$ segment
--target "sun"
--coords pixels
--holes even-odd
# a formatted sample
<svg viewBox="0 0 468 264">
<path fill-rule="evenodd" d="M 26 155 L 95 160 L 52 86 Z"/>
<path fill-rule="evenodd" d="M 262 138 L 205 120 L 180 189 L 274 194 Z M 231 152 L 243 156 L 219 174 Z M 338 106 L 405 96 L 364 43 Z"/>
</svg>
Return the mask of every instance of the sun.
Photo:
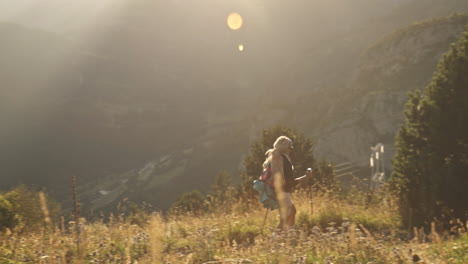
<svg viewBox="0 0 468 264">
<path fill-rule="evenodd" d="M 243 23 L 243 20 L 241 15 L 237 13 L 231 13 L 227 18 L 227 24 L 229 28 L 233 30 L 237 30 L 241 28 Z"/>
</svg>

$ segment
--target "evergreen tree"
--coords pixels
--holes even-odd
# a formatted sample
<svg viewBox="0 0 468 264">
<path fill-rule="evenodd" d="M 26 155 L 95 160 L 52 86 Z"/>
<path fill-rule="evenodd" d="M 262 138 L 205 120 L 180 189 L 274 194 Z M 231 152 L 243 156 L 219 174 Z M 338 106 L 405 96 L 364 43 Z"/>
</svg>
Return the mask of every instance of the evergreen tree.
<svg viewBox="0 0 468 264">
<path fill-rule="evenodd" d="M 217 174 L 214 179 L 214 184 L 212 185 L 212 189 L 214 193 L 218 195 L 218 194 L 221 195 L 227 191 L 230 186 L 232 186 L 232 178 L 230 174 L 226 171 L 222 170 L 219 174 Z"/>
<path fill-rule="evenodd" d="M 216 175 L 214 179 L 214 183 L 211 187 L 211 188 L 213 192 L 213 196 L 212 196 L 215 200 L 216 204 L 220 205 L 225 203 L 232 198 L 232 191 L 233 187 L 232 182 L 232 178 L 230 174 L 228 172 L 223 170 L 218 174 Z"/>
<path fill-rule="evenodd" d="M 400 129 L 396 139 L 397 153 L 394 160 L 394 169 L 391 181 L 391 187 L 399 194 L 401 211 L 406 224 L 423 225 L 428 224 L 435 218 L 445 215 L 450 214 L 454 217 L 464 217 L 466 213 L 468 197 L 468 128 L 468 32 L 465 32 L 457 43 L 452 45 L 449 51 L 440 62 L 430 84 L 422 91 L 417 91 L 411 94 L 405 110 L 406 122 Z"/>
<path fill-rule="evenodd" d="M 18 224 L 18 218 L 13 209 L 13 207 L 9 201 L 5 199 L 1 194 L 0 196 L 0 231 L 4 231 L 5 228 L 10 228 L 10 229 L 14 227 Z"/>
<path fill-rule="evenodd" d="M 43 226 L 44 221 L 44 217 L 39 200 L 39 193 L 32 190 L 23 185 L 20 185 L 10 190 L 4 194 L 0 195 L 0 229 L 4 227 L 8 227 L 10 228 L 19 226 L 23 230 L 33 230 Z M 59 204 L 46 196 L 47 208 L 50 215 L 49 215 L 53 223 L 57 223 L 61 209 Z"/>
<path fill-rule="evenodd" d="M 206 202 L 206 198 L 203 194 L 196 190 L 193 191 L 184 193 L 179 197 L 177 199 L 171 207 L 170 211 L 177 211 L 181 213 L 192 213 L 197 214 L 202 213 L 207 210 Z"/>
<path fill-rule="evenodd" d="M 278 137 L 283 135 L 292 139 L 294 147 L 291 153 L 291 158 L 295 168 L 294 173 L 296 178 L 303 175 L 308 167 L 313 167 L 315 162 L 312 150 L 313 145 L 312 141 L 297 130 L 280 125 L 278 125 L 268 129 L 263 130 L 262 137 L 251 145 L 247 156 L 244 161 L 245 173 L 241 174 L 241 179 L 242 181 L 240 186 L 242 194 L 251 197 L 256 197 L 257 193 L 252 187 L 253 181 L 258 178 L 262 171 L 263 163 L 266 157 L 265 152 L 273 147 L 273 144 Z"/>
</svg>

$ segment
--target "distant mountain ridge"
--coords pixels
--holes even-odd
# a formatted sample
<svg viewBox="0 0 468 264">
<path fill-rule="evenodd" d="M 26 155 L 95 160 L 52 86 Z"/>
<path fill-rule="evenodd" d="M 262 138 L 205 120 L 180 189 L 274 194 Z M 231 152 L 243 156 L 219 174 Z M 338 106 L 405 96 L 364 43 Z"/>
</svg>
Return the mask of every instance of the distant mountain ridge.
<svg viewBox="0 0 468 264">
<path fill-rule="evenodd" d="M 368 161 L 369 149 L 372 143 L 384 143 L 386 147 L 386 158 L 387 168 L 391 168 L 390 160 L 393 155 L 393 147 L 394 137 L 397 128 L 403 121 L 403 107 L 407 99 L 406 95 L 408 91 L 424 86 L 431 77 L 437 63 L 450 44 L 464 31 L 464 27 L 468 22 L 468 15 L 454 15 L 454 16 L 437 19 L 416 24 L 391 34 L 378 44 L 373 46 L 363 53 L 357 65 L 353 80 L 348 87 L 350 93 L 348 97 L 342 99 L 336 98 L 332 105 L 332 110 L 323 117 L 330 125 L 322 127 L 316 135 L 316 153 L 321 157 L 326 157 L 331 160 L 340 161 L 357 161 L 356 164 L 365 167 Z M 127 189 L 124 196 L 130 196 L 136 190 L 159 190 L 146 198 L 146 200 L 156 199 L 161 204 L 165 204 L 173 188 L 179 184 L 189 183 L 187 188 L 197 188 L 197 184 L 186 178 L 180 182 L 175 179 L 184 179 L 183 174 L 192 171 L 187 165 L 193 163 L 189 157 L 194 154 L 194 148 L 189 148 L 177 153 L 171 154 L 159 160 L 154 160 L 142 166 L 140 170 L 126 173 L 121 176 L 132 181 L 118 187 Z M 220 140 L 233 137 L 223 133 L 211 135 L 212 140 L 206 142 L 205 148 Z M 208 153 L 226 153 L 222 149 L 218 150 L 209 147 L 204 149 L 200 155 L 211 155 Z M 277 121 L 284 121 L 280 116 L 287 117 L 288 110 L 278 112 Z M 89 203 L 97 207 L 102 206 L 103 197 Z M 210 183 L 208 178 L 206 182 L 199 182 L 198 188 L 202 189 Z M 228 150 L 232 150 L 233 145 L 221 145 Z M 249 142 L 249 137 L 244 133 L 244 142 Z M 405 60 L 398 59 L 400 54 L 405 54 Z M 407 43 L 420 43 L 415 47 Z M 378 80 L 379 86 L 371 85 Z M 369 76 L 376 79 L 376 81 L 369 80 Z M 254 126 L 251 131 L 259 131 Z M 263 123 L 256 118 L 254 122 Z M 215 161 L 221 157 L 212 157 Z M 407 72 L 411 73 L 405 80 Z M 230 158 L 236 159 L 236 154 Z M 91 197 L 89 194 L 82 197 Z M 228 158 L 226 166 L 230 163 Z M 249 125 L 245 121 L 243 125 Z M 241 147 L 238 152 L 242 153 Z M 164 181 L 169 184 L 165 186 Z"/>
<path fill-rule="evenodd" d="M 177 2 L 147 1 L 126 2 L 128 11 L 91 20 L 94 26 L 80 32 L 63 27 L 55 33 L 11 24 L 0 26 L 1 36 L 11 42 L 2 41 L 0 45 L 0 73 L 2 77 L 0 113 L 1 158 L 0 175 L 5 186 L 23 183 L 47 187 L 58 200 L 68 199 L 71 174 L 78 175 L 80 198 L 86 207 L 97 210 L 107 208 L 126 197 L 136 201 L 147 201 L 160 208 L 167 208 L 179 194 L 192 189 L 207 190 L 214 176 L 223 168 L 236 174 L 249 143 L 259 135 L 260 130 L 279 122 L 299 128 L 317 139 L 317 155 L 336 161 L 366 157 L 369 144 L 379 141 L 390 144 L 393 139 L 391 130 L 400 122 L 405 91 L 424 85 L 436 60 L 448 47 L 451 40 L 461 28 L 462 18 L 457 22 L 449 18 L 437 32 L 448 31 L 439 35 L 438 47 L 426 48 L 424 42 L 433 43 L 434 39 L 422 39 L 414 47 L 424 47 L 425 53 L 413 57 L 429 59 L 420 73 L 417 65 L 409 66 L 404 63 L 398 66 L 416 71 L 418 77 L 414 84 L 386 94 L 392 78 L 401 78 L 399 74 L 382 75 L 378 64 L 385 60 L 378 54 L 372 58 L 371 49 L 359 57 L 363 51 L 387 32 L 399 27 L 403 22 L 395 20 L 394 9 L 410 3 L 363 0 L 341 6 L 339 22 L 333 18 L 334 10 L 326 1 L 307 2 L 314 15 L 309 18 L 307 8 L 301 8 L 301 17 L 296 14 L 300 1 L 294 1 L 285 7 L 260 1 L 252 8 L 244 8 L 247 23 L 245 30 L 236 35 L 230 34 L 223 23 L 225 14 L 230 8 L 207 1 L 199 8 L 178 9 Z M 380 80 L 382 85 L 375 96 L 367 86 Z M 368 111 L 381 108 L 393 111 L 389 118 L 380 109 L 374 117 Z M 41 29 L 56 28 L 55 24 L 44 20 Z M 236 49 L 238 42 L 244 42 L 246 49 L 240 54 Z M 435 1 L 430 5 L 422 3 L 438 11 L 442 4 Z M 370 11 L 364 15 L 360 11 L 361 6 L 369 6 Z M 448 6 L 463 8 L 454 1 L 447 1 Z M 452 9 L 445 8 L 434 13 L 444 15 Z M 413 9 L 405 20 L 411 21 L 416 14 Z M 271 29 L 265 30 L 267 21 L 271 23 Z M 379 122 L 381 115 L 389 122 Z M 223 21 L 211 27 L 210 22 Z M 169 25 L 173 25 L 173 31 L 166 31 Z M 388 2 L 384 10 L 380 4 Z M 411 39 L 411 33 L 402 39 Z M 384 41 L 390 47 L 397 45 Z M 426 33 L 432 25 L 422 30 Z"/>
</svg>

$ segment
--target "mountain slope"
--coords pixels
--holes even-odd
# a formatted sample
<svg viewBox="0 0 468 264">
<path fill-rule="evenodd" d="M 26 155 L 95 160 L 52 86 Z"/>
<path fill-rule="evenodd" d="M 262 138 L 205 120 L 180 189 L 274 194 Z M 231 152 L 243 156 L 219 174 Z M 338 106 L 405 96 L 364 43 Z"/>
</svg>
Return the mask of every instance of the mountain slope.
<svg viewBox="0 0 468 264">
<path fill-rule="evenodd" d="M 385 34 L 418 19 L 464 9 L 467 5 L 455 1 L 388 1 L 362 0 L 350 2 L 346 0 L 291 1 L 287 4 L 269 1 L 256 1 L 228 3 L 209 0 L 199 2 L 128 0 L 117 1 L 111 6 L 104 0 L 99 7 L 92 0 L 69 6 L 64 1 L 44 0 L 34 8 L 23 9 L 33 1 L 23 0 L 21 8 L 9 3 L 0 8 L 0 18 L 23 25 L 6 24 L 0 28 L 1 121 L 0 136 L 0 176 L 4 187 L 22 182 L 47 187 L 60 201 L 69 197 L 70 175 L 77 175 L 82 199 L 88 207 L 96 209 L 108 206 L 125 197 L 152 202 L 156 207 L 165 208 L 182 192 L 198 188 L 206 191 L 215 174 L 223 168 L 235 173 L 249 144 L 263 128 L 281 122 L 303 129 L 308 134 L 318 138 L 317 154 L 337 161 L 366 156 L 368 145 L 391 137 L 390 131 L 399 119 L 382 122 L 367 113 L 377 97 L 372 97 L 366 85 L 375 82 L 387 83 L 404 75 L 385 76 L 371 66 L 386 59 L 358 57 L 363 51 Z M 242 31 L 232 32 L 225 27 L 225 16 L 234 10 L 241 12 L 246 22 Z M 401 111 L 397 102 L 404 101 L 403 91 L 391 97 L 381 95 L 379 103 L 392 105 L 396 116 Z M 426 63 L 414 86 L 418 86 L 431 66 Z M 236 50 L 238 43 L 246 44 L 242 54 Z M 431 12 L 421 15 L 415 5 Z M 441 35 L 440 51 L 447 36 Z M 351 144 L 348 134 L 358 138 Z M 363 86 L 364 99 L 358 92 Z M 345 130 L 347 121 L 353 129 Z M 402 91 L 414 88 L 401 86 Z M 432 56 L 430 52 L 419 56 Z M 424 47 L 417 42 L 414 47 Z M 368 77 L 374 74 L 377 80 Z"/>
<path fill-rule="evenodd" d="M 358 165 L 366 167 L 371 144 L 382 143 L 386 146 L 385 155 L 386 167 L 390 168 L 390 160 L 393 155 L 394 136 L 403 119 L 402 109 L 407 99 L 407 92 L 424 86 L 431 77 L 439 59 L 453 41 L 460 35 L 468 21 L 468 15 L 454 15 L 447 17 L 425 21 L 403 28 L 392 33 L 370 47 L 360 56 L 345 96 L 327 98 L 330 94 L 324 94 L 321 99 L 326 98 L 328 110 L 318 124 L 319 129 L 315 130 L 317 140 L 316 151 L 320 156 L 336 161 L 356 161 Z M 225 128 L 230 125 L 224 124 L 220 129 L 219 134 L 215 132 L 205 138 L 210 139 L 198 147 L 186 149 L 148 163 L 139 169 L 122 175 L 126 183 L 125 188 L 120 197 L 128 197 L 150 201 L 166 206 L 175 198 L 177 190 L 198 188 L 203 189 L 210 184 L 210 178 L 200 181 L 194 182 L 192 177 L 205 170 L 196 169 L 221 160 L 226 168 L 234 169 L 230 165 L 242 151 L 239 140 L 233 138 L 243 134 L 243 145 L 249 141 L 249 134 L 241 131 L 231 133 Z M 278 110 L 278 105 L 274 105 L 276 119 L 270 120 L 270 125 L 278 121 L 288 122 L 288 108 Z M 269 117 L 257 115 L 255 119 L 237 123 L 238 127 L 248 126 L 252 123 L 257 125 L 261 124 L 268 125 L 263 121 Z M 100 200 L 88 200 L 92 205 L 98 207 Z M 146 190 L 151 195 L 142 196 L 140 192 Z M 256 131 L 259 129 L 250 125 L 250 131 Z M 216 171 L 212 170 L 210 174 L 214 175 Z"/>
<path fill-rule="evenodd" d="M 453 15 L 453 16 L 421 22 L 401 29 L 387 36 L 380 41 L 373 45 L 362 54 L 354 72 L 352 81 L 345 96 L 337 102 L 338 107 L 326 116 L 325 121 L 329 123 L 328 128 L 323 130 L 318 145 L 318 152 L 325 153 L 348 160 L 366 160 L 369 155 L 369 147 L 373 144 L 380 142 L 388 146 L 385 154 L 387 166 L 390 166 L 390 159 L 393 155 L 393 147 L 396 130 L 403 120 L 403 109 L 407 99 L 406 92 L 424 87 L 430 79 L 440 58 L 448 49 L 449 45 L 455 41 L 464 30 L 468 22 L 468 15 Z"/>
</svg>

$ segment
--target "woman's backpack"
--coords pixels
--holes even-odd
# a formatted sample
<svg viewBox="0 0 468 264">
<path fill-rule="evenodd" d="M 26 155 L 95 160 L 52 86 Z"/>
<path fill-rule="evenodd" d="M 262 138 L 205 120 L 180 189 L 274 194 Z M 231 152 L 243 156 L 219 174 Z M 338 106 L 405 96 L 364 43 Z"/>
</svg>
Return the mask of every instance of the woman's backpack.
<svg viewBox="0 0 468 264">
<path fill-rule="evenodd" d="M 253 188 L 259 192 L 259 199 L 265 208 L 269 209 L 274 210 L 279 208 L 279 204 L 276 198 L 276 194 L 274 190 L 273 184 L 274 184 L 272 175 L 271 174 L 271 167 L 269 162 L 264 164 L 263 170 L 258 180 L 253 181 Z"/>
<path fill-rule="evenodd" d="M 255 180 L 253 184 L 253 188 L 257 191 L 259 192 L 259 199 L 262 204 L 263 204 L 264 208 L 271 209 L 269 210 L 274 210 L 279 208 L 279 204 L 276 198 L 276 196 L 275 192 L 266 182 L 259 180 Z"/>
</svg>

